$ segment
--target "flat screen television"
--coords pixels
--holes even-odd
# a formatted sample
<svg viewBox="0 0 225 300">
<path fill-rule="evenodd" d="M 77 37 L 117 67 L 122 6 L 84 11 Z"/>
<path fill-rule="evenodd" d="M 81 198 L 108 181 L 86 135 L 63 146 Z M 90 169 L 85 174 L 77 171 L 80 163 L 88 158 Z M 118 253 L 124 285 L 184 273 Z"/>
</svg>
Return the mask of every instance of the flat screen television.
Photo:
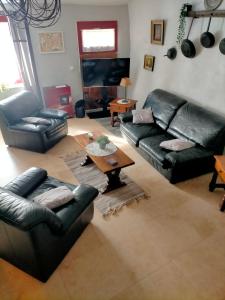
<svg viewBox="0 0 225 300">
<path fill-rule="evenodd" d="M 117 86 L 120 84 L 121 78 L 125 77 L 129 77 L 130 58 L 122 58 L 110 59 L 104 58 L 106 59 L 83 59 L 81 62 L 81 66 L 83 85 L 84 87 L 99 86 Z"/>
</svg>

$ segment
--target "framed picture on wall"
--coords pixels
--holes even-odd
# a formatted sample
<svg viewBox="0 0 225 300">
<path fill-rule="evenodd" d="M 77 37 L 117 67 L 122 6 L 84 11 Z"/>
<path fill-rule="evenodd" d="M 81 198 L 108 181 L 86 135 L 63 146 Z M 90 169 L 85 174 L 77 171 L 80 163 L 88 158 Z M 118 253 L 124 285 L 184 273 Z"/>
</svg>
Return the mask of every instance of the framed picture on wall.
<svg viewBox="0 0 225 300">
<path fill-rule="evenodd" d="M 163 45 L 164 41 L 164 20 L 152 20 L 151 23 L 151 43 L 154 44 Z"/>
<path fill-rule="evenodd" d="M 39 35 L 39 41 L 40 53 L 44 54 L 53 53 L 63 53 L 64 51 L 64 43 L 63 32 L 59 32 L 40 32 Z"/>
<path fill-rule="evenodd" d="M 154 69 L 154 67 L 155 57 L 150 55 L 144 55 L 144 69 L 151 71 L 155 70 Z"/>
</svg>

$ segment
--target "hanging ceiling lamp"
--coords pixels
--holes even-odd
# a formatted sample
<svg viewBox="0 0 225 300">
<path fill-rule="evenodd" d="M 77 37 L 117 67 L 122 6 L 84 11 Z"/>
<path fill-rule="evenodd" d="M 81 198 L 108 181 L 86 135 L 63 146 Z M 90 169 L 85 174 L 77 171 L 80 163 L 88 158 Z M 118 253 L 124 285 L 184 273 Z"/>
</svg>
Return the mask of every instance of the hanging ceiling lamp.
<svg viewBox="0 0 225 300">
<path fill-rule="evenodd" d="M 18 22 L 22 21 L 26 21 L 30 26 L 37 28 L 43 28 L 48 27 L 55 24 L 58 20 L 60 16 L 61 10 L 61 0 L 0 0 L 0 10 L 2 9 L 5 15 L 14 20 Z"/>
</svg>

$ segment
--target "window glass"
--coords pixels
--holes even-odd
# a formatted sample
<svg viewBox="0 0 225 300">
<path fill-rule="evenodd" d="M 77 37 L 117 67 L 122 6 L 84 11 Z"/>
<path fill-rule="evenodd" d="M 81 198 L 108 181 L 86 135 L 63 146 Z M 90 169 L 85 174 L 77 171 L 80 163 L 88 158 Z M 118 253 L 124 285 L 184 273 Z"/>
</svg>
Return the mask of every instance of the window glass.
<svg viewBox="0 0 225 300">
<path fill-rule="evenodd" d="M 115 29 L 85 29 L 83 30 L 82 31 L 83 51 L 84 52 L 90 52 L 109 51 L 113 51 L 115 48 Z"/>
<path fill-rule="evenodd" d="M 2 98 L 1 96 L 7 94 L 7 91 L 23 86 L 23 84 L 19 70 L 17 58 L 15 51 L 8 24 L 7 22 L 0 22 L 0 36 L 1 38 L 0 55 L 0 98 Z"/>
</svg>

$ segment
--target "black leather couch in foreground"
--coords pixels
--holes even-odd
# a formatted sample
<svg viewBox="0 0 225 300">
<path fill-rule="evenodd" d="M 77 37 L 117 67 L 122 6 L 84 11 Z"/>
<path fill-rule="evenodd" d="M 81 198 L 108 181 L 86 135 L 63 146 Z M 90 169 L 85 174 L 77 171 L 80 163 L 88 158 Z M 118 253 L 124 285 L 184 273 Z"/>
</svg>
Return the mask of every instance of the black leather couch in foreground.
<svg viewBox="0 0 225 300">
<path fill-rule="evenodd" d="M 67 135 L 68 130 L 67 121 L 67 113 L 61 110 L 49 109 L 44 109 L 42 104 L 35 96 L 35 95 L 28 91 L 23 91 L 19 93 L 0 101 L 0 124 L 2 133 L 4 140 L 7 145 L 25 149 L 38 152 L 45 152 L 54 145 L 62 138 Z M 29 124 L 23 121 L 22 118 L 27 117 L 33 117 L 31 116 L 44 118 L 50 121 L 48 125 Z"/>
<path fill-rule="evenodd" d="M 155 121 L 154 124 L 132 124 L 132 113 L 127 113 L 122 117 L 121 132 L 131 143 L 135 145 L 140 152 L 152 165 L 172 183 L 176 183 L 212 171 L 214 164 L 213 154 L 222 154 L 225 143 L 225 119 L 216 114 L 194 104 L 188 102 L 184 99 L 160 89 L 157 89 L 149 94 L 144 104 L 143 108 L 147 108 L 151 107 Z M 186 139 L 196 143 L 196 146 L 179 152 L 171 151 L 161 148 L 159 145 L 162 141 L 174 139 L 176 138 Z"/>
<path fill-rule="evenodd" d="M 93 217 L 93 200 L 98 195 L 98 191 L 93 187 L 86 185 L 81 185 L 77 186 L 70 184 L 66 184 L 54 178 L 48 176 L 45 170 L 38 168 L 31 168 L 19 176 L 3 188 L 0 188 L 0 258 L 4 259 L 33 276 L 44 282 L 46 281 L 61 261 Z M 69 189 L 74 190 L 74 199 L 53 211 L 32 201 L 32 198 L 50 189 L 57 187 L 65 184 Z"/>
</svg>

